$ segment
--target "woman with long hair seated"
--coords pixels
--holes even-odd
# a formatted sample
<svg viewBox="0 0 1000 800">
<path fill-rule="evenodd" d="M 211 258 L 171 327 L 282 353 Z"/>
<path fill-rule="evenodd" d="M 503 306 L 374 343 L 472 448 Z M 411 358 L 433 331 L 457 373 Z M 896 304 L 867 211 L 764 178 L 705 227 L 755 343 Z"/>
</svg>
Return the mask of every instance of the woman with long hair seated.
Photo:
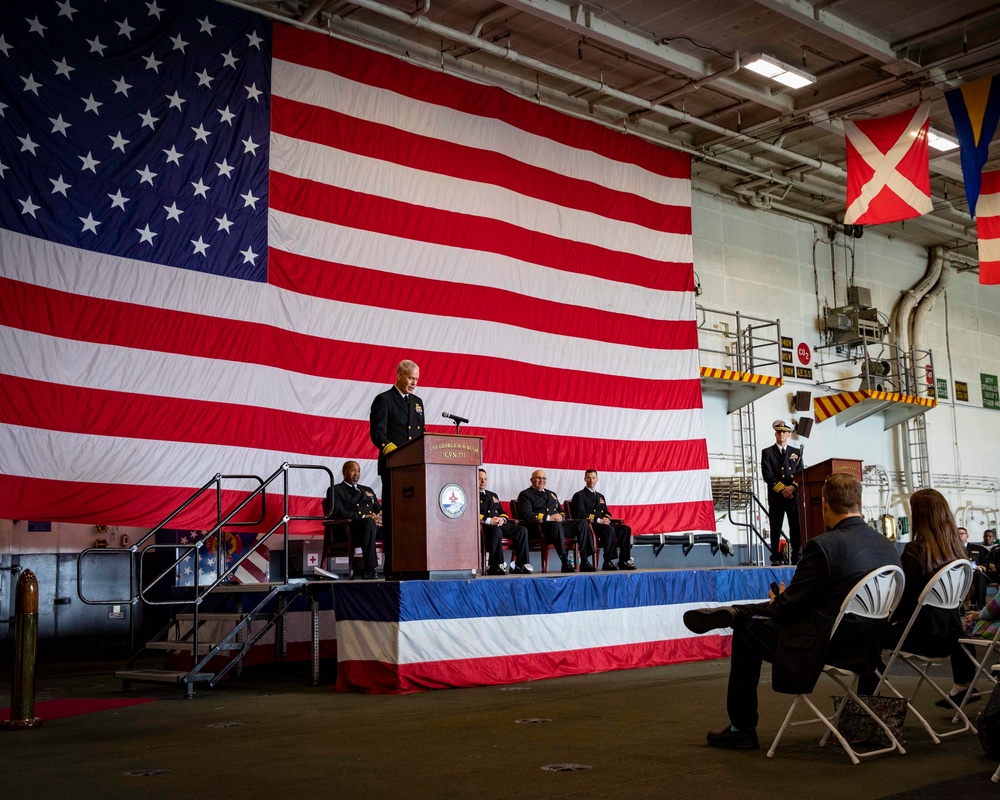
<svg viewBox="0 0 1000 800">
<path fill-rule="evenodd" d="M 934 489 L 920 489 L 910 497 L 912 537 L 900 556 L 905 576 L 904 594 L 891 619 L 884 648 L 890 649 L 895 647 L 916 607 L 920 596 L 935 573 L 942 567 L 955 560 L 969 558 L 962 544 L 953 515 L 944 496 Z M 915 654 L 933 657 L 950 656 L 954 683 L 949 693 L 955 704 L 960 704 L 974 677 L 975 667 L 959 643 L 963 630 L 962 610 L 958 608 L 952 610 L 923 606 L 907 637 L 904 650 Z M 871 693 L 877 680 L 867 676 L 862 682 L 862 692 Z M 973 687 L 967 702 L 974 702 L 980 697 Z M 946 707 L 945 700 L 940 700 L 937 704 Z"/>
</svg>

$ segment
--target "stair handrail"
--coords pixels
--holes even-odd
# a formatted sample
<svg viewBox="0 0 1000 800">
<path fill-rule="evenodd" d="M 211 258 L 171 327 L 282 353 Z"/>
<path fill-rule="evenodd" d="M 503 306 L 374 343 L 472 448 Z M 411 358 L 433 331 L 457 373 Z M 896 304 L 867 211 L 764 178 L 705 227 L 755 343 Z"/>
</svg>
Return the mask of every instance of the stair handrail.
<svg viewBox="0 0 1000 800">
<path fill-rule="evenodd" d="M 756 536 L 769 552 L 771 551 L 770 543 L 756 527 L 752 521 L 753 503 L 766 514 L 768 510 L 753 491 L 733 489 L 729 493 L 728 521 L 736 527 L 745 527 Z M 750 500 L 746 513 L 747 522 L 739 522 L 733 515 L 733 495 L 748 495 Z M 778 536 L 785 541 L 790 548 L 790 541 L 782 530 Z M 771 553 L 772 559 L 776 557 L 776 553 Z"/>
<path fill-rule="evenodd" d="M 160 523 L 128 547 L 92 547 L 84 549 L 77 558 L 77 594 L 82 603 L 89 605 L 133 605 L 138 602 L 138 594 L 133 594 L 135 583 L 135 554 L 152 538 L 177 516 L 214 485 L 216 490 L 216 511 L 218 520 L 222 515 L 222 481 L 230 479 L 239 480 L 253 480 L 260 484 L 264 483 L 257 475 L 227 474 L 217 473 L 209 481 L 195 491 Z M 129 575 L 129 599 L 96 600 L 84 595 L 83 566 L 84 558 L 94 554 L 111 555 L 130 554 Z M 261 513 L 259 520 L 231 523 L 232 526 L 251 526 L 260 525 L 266 517 L 266 496 L 262 495 Z"/>
<path fill-rule="evenodd" d="M 213 653 L 209 654 L 203 662 L 199 662 L 199 609 L 207 595 L 233 575 L 242 563 L 267 542 L 279 528 L 283 528 L 283 585 L 289 585 L 288 523 L 293 520 L 314 521 L 324 520 L 326 515 L 289 515 L 289 470 L 323 470 L 329 479 L 329 490 L 332 494 L 334 479 L 333 471 L 324 465 L 292 464 L 285 462 L 199 541 L 191 545 L 181 547 L 177 545 L 155 544 L 147 546 L 139 560 L 139 596 L 146 605 L 193 605 L 192 653 L 195 664 L 206 663 Z M 252 501 L 256 494 L 266 494 L 267 487 L 279 477 L 283 477 L 283 516 L 267 533 L 258 536 L 254 543 L 235 561 L 220 573 L 219 568 L 223 551 L 223 529 L 228 525 L 228 521 Z M 192 553 L 195 553 L 193 579 L 193 599 L 150 601 L 144 593 L 157 584 Z M 180 556 L 148 585 L 143 586 L 143 559 L 149 551 L 169 547 L 185 551 Z M 206 587 L 199 586 L 200 576 L 197 553 L 214 535 L 216 539 L 216 580 Z"/>
<path fill-rule="evenodd" d="M 165 544 L 154 543 L 146 548 L 139 560 L 139 586 L 138 597 L 148 605 L 181 605 L 191 602 L 197 607 L 206 595 L 231 577 L 243 562 L 267 542 L 279 528 L 283 528 L 284 553 L 282 574 L 285 585 L 289 582 L 288 525 L 289 521 L 322 521 L 326 517 L 322 515 L 289 515 L 289 470 L 320 470 L 326 472 L 332 490 L 334 479 L 332 470 L 324 465 L 292 464 L 285 462 L 268 477 L 198 541 L 189 545 Z M 217 561 L 217 575 L 215 581 L 203 587 L 199 585 L 200 571 L 195 558 L 193 600 L 187 599 L 154 601 L 146 597 L 146 592 L 155 586 L 187 558 L 204 547 L 212 537 L 216 536 L 216 554 L 222 554 L 223 528 L 232 527 L 230 520 L 245 508 L 258 494 L 265 496 L 267 487 L 280 477 L 283 478 L 283 515 L 267 532 L 259 536 L 253 544 L 235 561 L 224 570 L 219 572 L 221 561 Z M 148 584 L 144 585 L 143 572 L 145 554 L 155 550 L 167 548 L 184 551 L 178 557 Z"/>
</svg>

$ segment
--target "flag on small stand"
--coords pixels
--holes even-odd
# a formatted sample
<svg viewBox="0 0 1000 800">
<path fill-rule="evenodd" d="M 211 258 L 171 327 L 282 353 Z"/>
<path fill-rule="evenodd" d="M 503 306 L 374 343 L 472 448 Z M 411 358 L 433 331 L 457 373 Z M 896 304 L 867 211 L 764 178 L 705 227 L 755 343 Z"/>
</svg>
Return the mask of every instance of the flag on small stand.
<svg viewBox="0 0 1000 800">
<path fill-rule="evenodd" d="M 269 576 L 269 548 L 265 545 L 260 545 L 240 565 L 226 582 L 240 584 L 267 583 Z M 222 570 L 218 570 L 217 545 L 217 537 L 213 535 L 206 539 L 203 547 L 198 550 L 198 581 L 200 586 L 208 586 L 215 582 Z M 249 549 L 260 536 L 253 534 L 240 534 L 223 531 L 223 547 L 225 551 L 225 557 L 223 570 L 227 569 Z M 176 586 L 194 586 L 194 557 L 190 553 L 178 566 Z M 178 531 L 177 536 L 178 545 L 193 545 L 205 536 L 205 532 L 195 531 Z"/>
<path fill-rule="evenodd" d="M 929 104 L 883 118 L 844 123 L 847 153 L 847 207 L 844 224 L 872 225 L 893 222 L 923 215 L 933 210 L 930 192 L 928 143 Z"/>
<path fill-rule="evenodd" d="M 992 285 L 1000 284 L 1000 170 L 981 173 L 981 187 L 979 197 L 977 224 L 979 256 L 979 284 Z"/>
<path fill-rule="evenodd" d="M 989 148 L 1000 120 L 1000 80 L 990 77 L 947 92 L 945 96 L 952 116 L 960 146 L 961 159 L 965 189 L 971 217 L 976 218 L 977 203 L 981 190 L 981 172 L 989 157 Z"/>
</svg>

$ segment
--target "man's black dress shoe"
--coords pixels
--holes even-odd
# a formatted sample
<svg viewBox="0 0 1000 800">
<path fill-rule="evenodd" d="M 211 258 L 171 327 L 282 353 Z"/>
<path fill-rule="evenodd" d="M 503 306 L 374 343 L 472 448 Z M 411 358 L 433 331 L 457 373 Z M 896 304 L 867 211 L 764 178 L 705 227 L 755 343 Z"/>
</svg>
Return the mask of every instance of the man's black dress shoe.
<svg viewBox="0 0 1000 800">
<path fill-rule="evenodd" d="M 635 570 L 636 568 L 634 561 L 631 558 L 624 562 L 623 563 L 620 559 L 617 566 L 619 570 Z"/>
<path fill-rule="evenodd" d="M 949 695 L 950 699 L 954 702 L 955 705 L 960 706 L 966 692 L 968 692 L 968 697 L 966 700 L 966 704 L 977 702 L 981 700 L 981 694 L 973 687 L 965 690 L 961 690 Z M 949 708 L 951 707 L 943 698 L 935 702 L 936 707 Z"/>
<path fill-rule="evenodd" d="M 522 565 L 515 563 L 512 567 L 511 565 L 509 572 L 512 574 L 529 574 L 532 572 L 532 568 L 528 565 Z"/>
<path fill-rule="evenodd" d="M 580 566 L 580 572 L 595 572 L 596 568 L 593 564 L 588 561 L 584 561 Z"/>
<path fill-rule="evenodd" d="M 683 615 L 683 622 L 688 629 L 695 633 L 701 634 L 716 629 L 733 627 L 736 616 L 736 610 L 731 607 L 716 607 L 718 608 L 696 609 L 688 610 Z"/>
<path fill-rule="evenodd" d="M 376 578 L 376 574 L 375 570 L 366 570 L 363 575 L 364 580 L 373 580 Z"/>
<path fill-rule="evenodd" d="M 614 563 L 609 561 L 605 561 L 602 566 L 602 571 L 618 571 L 618 566 Z"/>
<path fill-rule="evenodd" d="M 575 573 L 576 569 L 568 562 L 563 562 L 561 570 L 562 573 Z"/>
<path fill-rule="evenodd" d="M 709 732 L 706 737 L 707 742 L 711 747 L 747 750 L 756 750 L 760 747 L 755 728 L 751 728 L 735 731 L 731 730 L 731 726 L 727 726 L 723 729 L 715 732 Z"/>
</svg>

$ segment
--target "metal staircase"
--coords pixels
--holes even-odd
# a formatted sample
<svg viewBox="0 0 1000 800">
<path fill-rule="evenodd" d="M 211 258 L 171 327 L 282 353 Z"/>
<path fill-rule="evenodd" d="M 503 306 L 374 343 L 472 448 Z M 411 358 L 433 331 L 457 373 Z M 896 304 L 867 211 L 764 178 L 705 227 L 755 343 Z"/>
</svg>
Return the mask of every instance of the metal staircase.
<svg viewBox="0 0 1000 800">
<path fill-rule="evenodd" d="M 323 516 L 293 516 L 289 514 L 289 472 L 297 470 L 324 470 L 333 486 L 333 473 L 323 465 L 294 465 L 285 463 L 265 480 L 255 476 L 218 474 L 189 497 L 162 522 L 128 548 L 89 548 L 78 557 L 78 593 L 82 602 L 93 605 L 126 605 L 130 610 L 130 658 L 125 668 L 115 673 L 127 689 L 135 682 L 175 684 L 183 688 L 186 697 L 192 697 L 197 683 L 215 686 L 231 670 L 241 671 L 245 654 L 269 631 L 275 630 L 275 647 L 279 657 L 284 655 L 284 617 L 298 596 L 308 597 L 312 618 L 313 683 L 318 682 L 318 593 L 330 590 L 331 582 L 289 578 L 288 549 L 288 522 L 295 520 L 324 520 Z M 214 541 L 216 554 L 224 553 L 224 534 L 232 528 L 261 526 L 267 518 L 267 487 L 281 480 L 284 510 L 279 520 L 234 561 L 226 565 L 224 558 L 216 558 L 214 580 L 202 586 L 198 557 L 201 550 Z M 155 536 L 198 498 L 215 489 L 216 525 L 196 542 L 181 544 L 155 543 Z M 106 559 L 110 557 L 128 559 L 128 598 L 96 599 L 84 595 L 86 565 L 90 559 Z M 282 579 L 278 582 L 233 584 L 229 581 L 242 564 L 280 530 L 284 541 Z M 170 606 L 176 609 L 168 623 L 149 641 L 137 648 L 134 609 L 141 603 L 147 606 Z M 229 512 L 223 514 L 222 490 L 223 480 L 255 481 L 258 485 Z M 154 598 L 157 589 L 172 585 L 177 568 L 192 557 L 194 562 L 193 586 L 175 589 L 175 596 L 167 600 Z M 168 549 L 174 561 L 151 577 L 147 573 L 152 556 Z M 261 500 L 260 518 L 249 522 L 233 521 L 259 496 Z M 156 652 L 163 653 L 155 667 L 141 670 L 135 667 L 138 658 Z M 170 657 L 190 666 L 172 670 L 165 666 Z M 249 610 L 242 608 L 247 598 L 253 598 Z"/>
</svg>

